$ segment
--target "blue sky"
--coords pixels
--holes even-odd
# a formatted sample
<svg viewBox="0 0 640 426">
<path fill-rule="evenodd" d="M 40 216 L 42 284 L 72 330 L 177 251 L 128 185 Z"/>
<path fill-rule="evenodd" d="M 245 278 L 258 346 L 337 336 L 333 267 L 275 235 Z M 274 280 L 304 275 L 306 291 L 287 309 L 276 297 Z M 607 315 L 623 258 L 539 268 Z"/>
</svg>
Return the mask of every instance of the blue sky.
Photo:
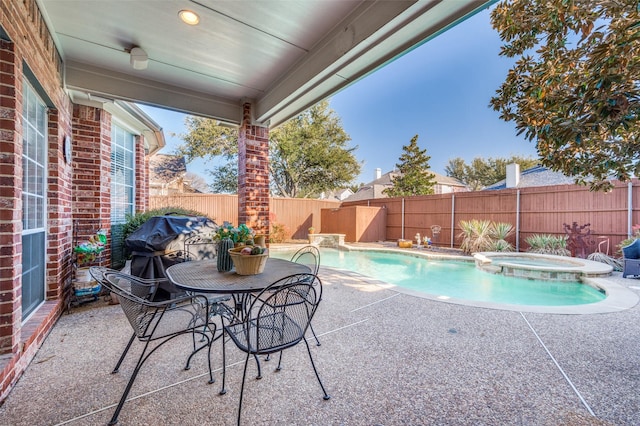
<svg viewBox="0 0 640 426">
<path fill-rule="evenodd" d="M 351 146 L 358 146 L 354 156 L 363 163 L 361 174 L 355 183 L 372 181 L 377 166 L 385 173 L 393 169 L 402 153 L 402 145 L 408 145 L 414 135 L 419 134 L 418 145 L 431 156 L 430 169 L 442 174 L 450 159 L 460 157 L 469 162 L 476 157 L 506 157 L 517 155 L 537 157 L 535 144 L 517 136 L 514 125 L 500 120 L 499 115 L 488 106 L 490 99 L 506 76 L 512 60 L 498 56 L 501 44 L 498 33 L 490 27 L 489 10 L 484 10 L 338 93 L 330 99 L 330 106 L 341 119 L 343 127 L 351 139 Z M 142 106 L 144 110 L 164 129 L 167 145 L 161 153 L 170 153 L 182 142 L 171 133 L 184 134 L 184 114 Z M 213 166 L 199 159 L 188 165 L 188 170 L 201 175 L 209 181 L 205 170 Z"/>
</svg>

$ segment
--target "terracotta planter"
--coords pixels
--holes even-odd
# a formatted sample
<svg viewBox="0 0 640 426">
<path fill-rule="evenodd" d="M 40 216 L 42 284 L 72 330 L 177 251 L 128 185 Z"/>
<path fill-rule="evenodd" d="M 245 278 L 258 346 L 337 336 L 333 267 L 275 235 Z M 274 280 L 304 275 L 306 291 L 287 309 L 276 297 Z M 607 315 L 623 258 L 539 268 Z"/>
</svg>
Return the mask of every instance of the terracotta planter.
<svg viewBox="0 0 640 426">
<path fill-rule="evenodd" d="M 398 247 L 403 248 L 412 248 L 413 244 L 414 243 L 410 240 L 407 240 L 399 239 L 397 245 L 398 243 Z"/>
</svg>

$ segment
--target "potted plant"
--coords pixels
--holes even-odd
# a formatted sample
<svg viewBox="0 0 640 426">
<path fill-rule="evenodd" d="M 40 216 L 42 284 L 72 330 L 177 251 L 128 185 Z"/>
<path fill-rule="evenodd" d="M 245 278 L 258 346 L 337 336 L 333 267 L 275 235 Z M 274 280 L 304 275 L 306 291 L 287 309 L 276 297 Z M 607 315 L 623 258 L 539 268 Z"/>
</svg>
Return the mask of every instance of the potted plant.
<svg viewBox="0 0 640 426">
<path fill-rule="evenodd" d="M 100 284 L 95 282 L 92 278 L 89 272 L 89 265 L 94 262 L 106 247 L 107 238 L 105 231 L 101 230 L 94 235 L 90 236 L 88 240 L 77 245 L 73 248 L 76 258 L 75 263 L 76 271 L 75 269 L 74 290 L 76 296 L 96 295 L 100 290 Z"/>
<path fill-rule="evenodd" d="M 101 230 L 96 233 L 96 234 L 89 237 L 88 241 L 79 244 L 74 247 L 73 251 L 76 255 L 76 261 L 77 265 L 86 265 L 95 261 L 95 260 L 105 248 L 107 240 L 105 231 Z"/>
<path fill-rule="evenodd" d="M 237 227 L 233 227 L 228 221 L 221 225 L 212 236 L 215 241 L 218 241 L 217 254 L 217 271 L 224 272 L 232 270 L 233 264 L 229 253 L 229 249 L 243 245 L 253 245 L 253 240 L 256 232 L 245 224 L 242 224 Z"/>
<path fill-rule="evenodd" d="M 314 234 L 315 232 L 315 228 L 313 227 L 309 227 L 308 230 L 308 234 Z"/>
<path fill-rule="evenodd" d="M 242 224 L 237 227 L 235 227 L 227 221 L 221 226 L 220 226 L 212 236 L 214 240 L 221 241 L 228 238 L 236 245 L 248 244 L 252 245 L 255 234 L 255 231 L 245 224 Z"/>
</svg>

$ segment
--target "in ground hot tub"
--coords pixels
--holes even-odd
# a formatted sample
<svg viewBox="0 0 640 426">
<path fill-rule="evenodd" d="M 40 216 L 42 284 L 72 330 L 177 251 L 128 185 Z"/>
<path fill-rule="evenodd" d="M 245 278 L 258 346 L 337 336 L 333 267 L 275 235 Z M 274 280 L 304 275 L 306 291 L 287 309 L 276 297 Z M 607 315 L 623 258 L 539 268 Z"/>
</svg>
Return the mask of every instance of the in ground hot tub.
<svg viewBox="0 0 640 426">
<path fill-rule="evenodd" d="M 541 280 L 566 281 L 579 281 L 585 277 L 601 277 L 610 275 L 613 269 L 610 265 L 579 258 L 531 253 L 487 252 L 474 253 L 476 267 L 485 271 L 493 273 L 498 273 L 509 276 Z"/>
</svg>

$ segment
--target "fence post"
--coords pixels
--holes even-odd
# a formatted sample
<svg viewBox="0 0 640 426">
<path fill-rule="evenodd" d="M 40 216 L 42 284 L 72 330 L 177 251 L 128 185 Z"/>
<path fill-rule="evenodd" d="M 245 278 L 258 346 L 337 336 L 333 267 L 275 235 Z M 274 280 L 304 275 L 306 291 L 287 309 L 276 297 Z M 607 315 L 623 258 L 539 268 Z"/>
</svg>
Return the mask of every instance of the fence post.
<svg viewBox="0 0 640 426">
<path fill-rule="evenodd" d="M 628 220 L 627 235 L 629 238 L 632 234 L 632 228 L 633 224 L 632 224 L 633 202 L 633 192 L 632 183 L 630 180 L 628 183 L 628 201 L 627 199 L 628 208 L 627 206 L 628 212 Z"/>
<path fill-rule="evenodd" d="M 515 251 L 518 252 L 520 251 L 520 229 L 519 225 L 520 219 L 520 190 L 518 189 L 516 193 L 516 246 Z"/>
<path fill-rule="evenodd" d="M 454 249 L 454 230 L 455 218 L 454 220 L 455 214 L 455 193 L 452 193 L 451 216 L 451 238 L 450 247 Z"/>
<path fill-rule="evenodd" d="M 405 200 L 406 199 L 402 198 L 401 207 L 401 239 L 404 239 L 404 234 L 405 228 L 404 230 L 405 216 Z"/>
</svg>

